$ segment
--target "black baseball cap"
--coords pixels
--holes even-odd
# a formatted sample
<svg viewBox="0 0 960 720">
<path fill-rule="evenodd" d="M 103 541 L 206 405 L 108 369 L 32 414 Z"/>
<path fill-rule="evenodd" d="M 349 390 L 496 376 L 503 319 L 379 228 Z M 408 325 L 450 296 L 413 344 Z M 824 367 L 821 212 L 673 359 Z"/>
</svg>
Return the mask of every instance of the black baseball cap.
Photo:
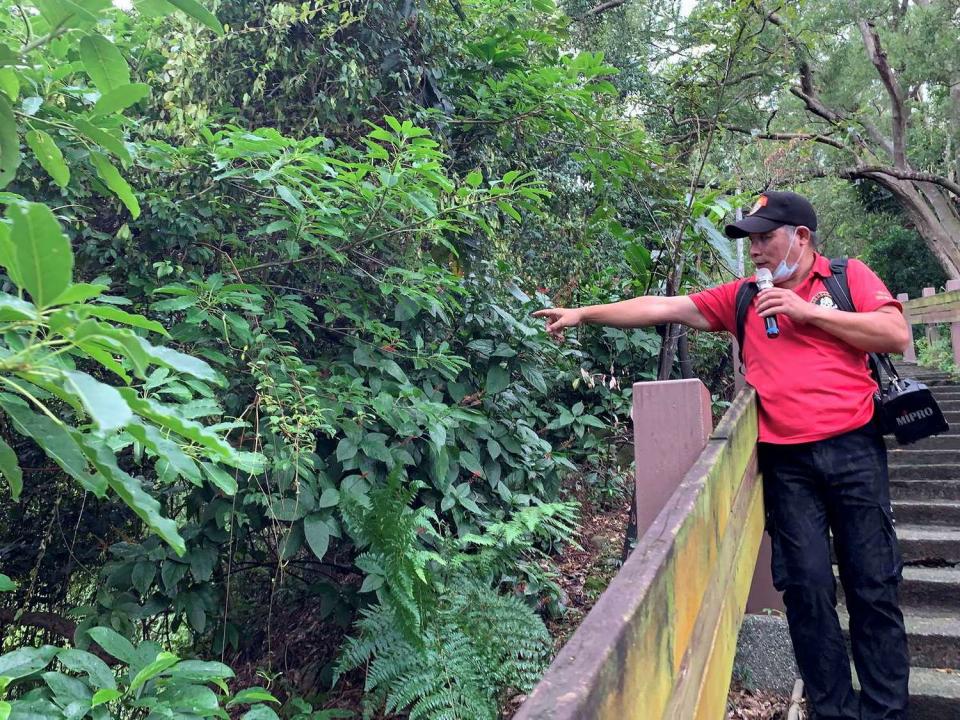
<svg viewBox="0 0 960 720">
<path fill-rule="evenodd" d="M 753 233 L 764 233 L 783 225 L 804 226 L 815 232 L 817 226 L 817 218 L 813 207 L 807 199 L 793 192 L 771 192 L 762 193 L 749 213 L 739 221 L 725 226 L 725 234 L 731 238 L 745 237 Z"/>
</svg>

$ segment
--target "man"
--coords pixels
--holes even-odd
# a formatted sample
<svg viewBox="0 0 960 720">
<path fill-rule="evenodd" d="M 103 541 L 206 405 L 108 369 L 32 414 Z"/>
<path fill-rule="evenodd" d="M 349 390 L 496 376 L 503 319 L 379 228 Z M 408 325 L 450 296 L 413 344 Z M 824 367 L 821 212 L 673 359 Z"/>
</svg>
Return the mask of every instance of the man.
<svg viewBox="0 0 960 720">
<path fill-rule="evenodd" d="M 822 279 L 830 274 L 829 260 L 816 252 L 817 216 L 808 200 L 789 191 L 763 193 L 747 217 L 726 227 L 728 237 L 750 237 L 750 256 L 756 267 L 770 269 L 775 287 L 760 291 L 746 317 L 743 350 L 746 380 L 756 389 L 760 401 L 758 459 L 763 476 L 767 529 L 771 537 L 774 586 L 783 593 L 796 659 L 817 720 L 905 720 L 908 697 L 909 658 L 898 594 L 902 565 L 890 507 L 885 444 L 873 424 L 875 383 L 867 367 L 866 352 L 901 352 L 913 341 L 900 305 L 866 264 L 849 260 L 847 284 L 857 313 L 836 310 Z M 587 323 L 628 328 L 675 322 L 708 331 L 736 331 L 735 300 L 741 279 L 689 296 L 666 297 L 646 296 L 609 304 L 567 309 L 544 309 L 534 314 L 547 319 L 547 332 L 560 341 L 565 328 Z M 828 531 L 832 533 L 849 615 L 853 657 L 862 689 L 859 704 L 852 687 L 849 660 L 836 609 L 836 589 L 831 564 Z M 777 316 L 780 337 L 767 338 L 764 318 Z"/>
</svg>

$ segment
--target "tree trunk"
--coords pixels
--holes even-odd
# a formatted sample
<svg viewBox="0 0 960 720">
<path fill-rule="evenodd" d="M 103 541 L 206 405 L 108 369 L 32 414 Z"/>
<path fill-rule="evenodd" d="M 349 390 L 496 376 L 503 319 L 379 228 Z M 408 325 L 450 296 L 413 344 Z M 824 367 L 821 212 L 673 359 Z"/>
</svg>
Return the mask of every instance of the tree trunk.
<svg viewBox="0 0 960 720">
<path fill-rule="evenodd" d="M 877 173 L 871 174 L 870 178 L 891 192 L 897 199 L 905 210 L 928 247 L 939 260 L 949 278 L 960 279 L 960 213 L 955 202 L 946 191 L 934 184 L 901 180 Z"/>
</svg>

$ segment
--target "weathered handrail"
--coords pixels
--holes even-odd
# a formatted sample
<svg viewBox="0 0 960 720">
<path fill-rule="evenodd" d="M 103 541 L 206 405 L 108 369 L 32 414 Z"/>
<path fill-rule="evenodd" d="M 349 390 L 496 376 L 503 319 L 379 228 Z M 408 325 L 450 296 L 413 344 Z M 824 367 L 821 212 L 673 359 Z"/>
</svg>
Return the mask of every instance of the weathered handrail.
<svg viewBox="0 0 960 720">
<path fill-rule="evenodd" d="M 739 394 L 693 464 L 638 542 L 636 548 L 515 716 L 515 720 L 671 720 L 718 719 L 724 716 L 738 632 L 754 573 L 763 530 L 762 488 L 756 468 L 757 408 L 754 390 L 748 388 Z M 659 420 L 675 434 L 686 429 L 665 415 Z M 638 503 L 644 489 L 638 484 Z"/>
<path fill-rule="evenodd" d="M 960 280 L 948 280 L 945 292 L 937 293 L 933 287 L 923 288 L 922 297 L 911 300 L 905 292 L 896 297 L 903 304 L 905 316 L 911 325 L 925 325 L 925 335 L 931 343 L 936 341 L 940 335 L 936 323 L 951 323 L 951 336 L 954 362 L 960 365 Z M 913 344 L 903 355 L 905 362 L 916 362 L 916 353 Z"/>
</svg>

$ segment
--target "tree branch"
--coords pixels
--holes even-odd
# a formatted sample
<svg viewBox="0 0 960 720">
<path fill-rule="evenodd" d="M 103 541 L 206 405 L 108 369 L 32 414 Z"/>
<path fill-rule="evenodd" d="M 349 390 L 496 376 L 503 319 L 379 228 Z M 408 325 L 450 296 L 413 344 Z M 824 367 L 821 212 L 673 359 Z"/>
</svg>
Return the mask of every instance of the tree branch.
<svg viewBox="0 0 960 720">
<path fill-rule="evenodd" d="M 0 624 L 11 624 L 35 627 L 47 630 L 67 639 L 73 641 L 76 628 L 76 624 L 70 620 L 54 613 L 48 612 L 24 612 L 18 618 L 16 609 L 0 608 Z"/>
<path fill-rule="evenodd" d="M 736 126 L 722 125 L 723 128 L 729 131 L 749 135 L 758 139 L 787 141 L 792 140 L 810 140 L 828 145 L 852 153 L 853 151 L 841 142 L 822 134 L 798 133 L 756 133 L 750 129 Z"/>
<path fill-rule="evenodd" d="M 627 0 L 607 0 L 607 1 L 593 7 L 584 12 L 581 18 L 599 15 L 607 11 L 625 4 Z"/>
<path fill-rule="evenodd" d="M 842 172 L 864 176 L 868 174 L 881 174 L 890 176 L 898 179 L 935 184 L 946 189 L 960 199 L 960 184 L 942 176 L 931 173 L 913 171 L 901 168 L 882 166 L 858 166 Z"/>
<path fill-rule="evenodd" d="M 892 122 L 893 157 L 895 166 L 899 168 L 906 168 L 905 139 L 909 110 L 906 104 L 903 92 L 888 62 L 886 53 L 881 46 L 879 37 L 873 22 L 863 20 L 858 23 L 869 58 L 880 76 L 891 102 Z"/>
</svg>

